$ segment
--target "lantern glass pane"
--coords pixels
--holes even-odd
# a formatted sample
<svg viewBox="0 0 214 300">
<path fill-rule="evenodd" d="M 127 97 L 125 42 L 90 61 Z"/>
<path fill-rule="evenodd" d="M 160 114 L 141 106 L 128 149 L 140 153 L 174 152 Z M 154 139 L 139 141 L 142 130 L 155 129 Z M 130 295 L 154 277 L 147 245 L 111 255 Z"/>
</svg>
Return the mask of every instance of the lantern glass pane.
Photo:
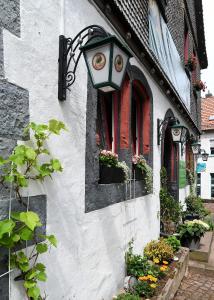
<svg viewBox="0 0 214 300">
<path fill-rule="evenodd" d="M 198 154 L 199 152 L 199 145 L 193 145 L 192 148 L 193 154 Z"/>
<path fill-rule="evenodd" d="M 185 142 L 186 140 L 186 136 L 187 130 L 184 126 L 182 130 L 181 142 Z"/>
<path fill-rule="evenodd" d="M 174 142 L 180 142 L 181 140 L 181 135 L 182 131 L 181 128 L 171 128 L 172 137 Z"/>
<path fill-rule="evenodd" d="M 124 73 L 126 69 L 127 61 L 128 63 L 128 58 L 127 54 L 123 51 L 116 45 L 114 43 L 113 49 L 112 68 L 112 82 L 118 86 L 119 88 L 121 85 Z"/>
<path fill-rule="evenodd" d="M 110 42 L 109 44 L 103 45 L 99 47 L 85 51 L 85 54 L 86 60 L 91 77 L 94 85 L 99 84 L 104 82 L 108 82 L 109 78 L 109 72 L 110 52 Z"/>
</svg>

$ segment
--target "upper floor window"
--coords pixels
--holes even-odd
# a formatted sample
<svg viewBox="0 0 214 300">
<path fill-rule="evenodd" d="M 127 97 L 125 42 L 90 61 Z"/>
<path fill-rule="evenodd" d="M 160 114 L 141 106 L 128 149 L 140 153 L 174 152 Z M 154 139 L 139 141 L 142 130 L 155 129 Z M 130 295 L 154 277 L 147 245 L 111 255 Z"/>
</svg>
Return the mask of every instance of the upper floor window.
<svg viewBox="0 0 214 300">
<path fill-rule="evenodd" d="M 213 155 L 214 155 L 214 141 L 212 138 L 210 141 L 210 154 Z"/>
<path fill-rule="evenodd" d="M 211 180 L 211 198 L 213 198 L 214 196 L 214 173 L 212 173 L 210 174 Z"/>
</svg>

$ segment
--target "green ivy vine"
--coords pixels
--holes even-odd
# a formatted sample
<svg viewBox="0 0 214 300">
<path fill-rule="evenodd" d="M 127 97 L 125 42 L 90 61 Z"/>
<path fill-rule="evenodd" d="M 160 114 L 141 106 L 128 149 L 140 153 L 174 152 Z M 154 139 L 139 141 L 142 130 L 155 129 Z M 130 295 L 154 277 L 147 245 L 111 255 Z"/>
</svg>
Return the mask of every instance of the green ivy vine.
<svg viewBox="0 0 214 300">
<path fill-rule="evenodd" d="M 23 284 L 28 300 L 44 300 L 47 296 L 42 296 L 38 284 L 39 281 L 43 282 L 47 280 L 46 269 L 45 265 L 41 263 L 39 258 L 41 254 L 45 253 L 49 250 L 51 246 L 57 247 L 57 238 L 53 235 L 38 235 L 36 229 L 42 226 L 40 219 L 37 213 L 30 211 L 24 211 L 20 212 L 12 212 L 10 218 L 0 221 L 0 247 L 10 249 L 10 268 L 20 270 L 20 275 L 18 279 L 23 280 Z M 21 195 L 21 189 L 28 187 L 30 181 L 43 181 L 47 177 L 51 177 L 54 172 L 62 172 L 63 169 L 59 160 L 52 157 L 45 144 L 51 135 L 59 135 L 62 130 L 67 130 L 63 122 L 53 119 L 46 124 L 37 124 L 32 121 L 25 130 L 26 135 L 32 134 L 32 147 L 22 144 L 15 147 L 11 155 L 7 158 L 0 157 L 0 182 L 3 186 L 11 184 L 16 194 L 18 201 L 25 205 Z M 27 241 L 31 244 L 35 244 L 28 256 L 22 251 L 17 251 L 17 249 L 23 249 Z M 39 238 L 42 242 L 38 243 Z"/>
</svg>

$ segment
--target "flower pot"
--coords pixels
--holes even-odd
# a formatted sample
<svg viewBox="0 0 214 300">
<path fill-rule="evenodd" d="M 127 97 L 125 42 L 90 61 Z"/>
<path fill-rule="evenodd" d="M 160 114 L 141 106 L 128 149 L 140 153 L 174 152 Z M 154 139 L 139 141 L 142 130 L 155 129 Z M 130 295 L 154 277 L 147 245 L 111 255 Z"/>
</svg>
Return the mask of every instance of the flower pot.
<svg viewBox="0 0 214 300">
<path fill-rule="evenodd" d="M 181 241 L 181 245 L 184 247 L 186 247 L 190 249 L 191 250 L 195 250 L 199 248 L 200 242 L 200 237 L 190 237 L 186 238 L 182 238 Z"/>
<path fill-rule="evenodd" d="M 104 165 L 100 165 L 100 178 L 99 183 L 103 184 L 120 183 L 121 183 L 125 181 L 125 176 L 124 171 L 120 168 L 113 167 L 109 167 Z"/>
<path fill-rule="evenodd" d="M 135 180 L 140 181 L 140 180 L 144 180 L 145 177 L 144 174 L 143 174 L 141 169 L 135 166 L 133 168 L 133 174 L 132 175 L 134 179 L 135 177 Z"/>
</svg>

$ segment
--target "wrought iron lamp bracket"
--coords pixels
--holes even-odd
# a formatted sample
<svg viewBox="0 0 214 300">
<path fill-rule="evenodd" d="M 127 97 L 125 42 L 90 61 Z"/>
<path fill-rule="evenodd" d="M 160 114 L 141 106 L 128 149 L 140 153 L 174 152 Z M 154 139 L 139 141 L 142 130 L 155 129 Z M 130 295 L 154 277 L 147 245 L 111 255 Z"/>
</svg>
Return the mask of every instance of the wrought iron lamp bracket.
<svg viewBox="0 0 214 300">
<path fill-rule="evenodd" d="M 157 141 L 158 145 L 160 145 L 162 140 L 163 140 L 163 134 L 164 130 L 170 121 L 171 122 L 180 123 L 178 119 L 174 117 L 168 117 L 163 120 L 162 120 L 158 118 L 157 121 Z"/>
<path fill-rule="evenodd" d="M 93 39 L 99 37 L 106 37 L 110 35 L 104 28 L 98 25 L 90 25 L 81 30 L 74 38 L 67 38 L 63 35 L 59 35 L 59 54 L 58 65 L 59 63 L 58 70 L 58 99 L 62 101 L 66 100 L 66 90 L 75 82 L 76 76 L 76 71 L 78 63 L 82 53 L 81 46 L 87 43 Z"/>
</svg>

